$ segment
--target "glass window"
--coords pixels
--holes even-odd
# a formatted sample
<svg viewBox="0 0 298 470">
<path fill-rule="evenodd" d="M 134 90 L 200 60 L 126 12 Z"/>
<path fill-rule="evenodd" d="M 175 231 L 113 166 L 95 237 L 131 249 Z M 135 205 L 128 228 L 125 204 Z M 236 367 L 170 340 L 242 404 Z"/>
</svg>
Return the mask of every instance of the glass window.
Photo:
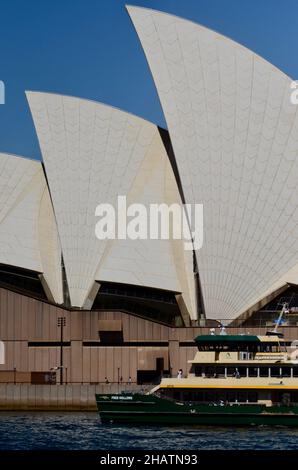
<svg viewBox="0 0 298 470">
<path fill-rule="evenodd" d="M 249 367 L 248 372 L 249 377 L 257 377 L 258 375 L 258 369 L 255 367 Z"/>
<path fill-rule="evenodd" d="M 280 377 L 280 368 L 278 367 L 271 367 L 271 377 Z"/>
<path fill-rule="evenodd" d="M 238 371 L 241 377 L 246 377 L 247 373 L 247 368 L 242 366 L 240 367 L 238 367 Z"/>
<path fill-rule="evenodd" d="M 243 392 L 241 391 L 239 392 L 238 393 L 238 401 L 241 402 L 246 402 L 247 398 L 247 393 L 243 391 Z"/>
<path fill-rule="evenodd" d="M 227 400 L 230 402 L 235 402 L 236 400 L 237 395 L 235 391 L 228 391 L 227 394 Z"/>
<path fill-rule="evenodd" d="M 195 366 L 195 375 L 198 376 L 202 376 L 203 368 L 200 366 Z"/>
<path fill-rule="evenodd" d="M 205 401 L 205 396 L 203 395 L 205 395 L 203 391 L 196 391 L 194 394 L 194 401 L 202 402 Z"/>
<path fill-rule="evenodd" d="M 230 376 L 235 376 L 236 372 L 236 368 L 234 367 L 228 367 L 227 370 L 227 376 L 232 377 Z"/>
<path fill-rule="evenodd" d="M 207 402 L 215 402 L 216 400 L 216 393 L 213 391 L 209 391 L 205 392 L 205 398 Z"/>
<path fill-rule="evenodd" d="M 260 367 L 260 377 L 268 377 L 269 375 L 269 368 L 267 367 Z"/>
<path fill-rule="evenodd" d="M 284 377 L 291 377 L 291 367 L 282 367 L 282 368 L 281 372 L 282 370 L 281 376 Z"/>
<path fill-rule="evenodd" d="M 223 367 L 216 367 L 216 372 L 217 376 L 224 376 L 225 374 L 225 368 Z"/>
<path fill-rule="evenodd" d="M 251 391 L 250 390 L 247 394 L 247 398 L 249 402 L 256 403 L 258 400 L 258 396 L 257 392 Z"/>
<path fill-rule="evenodd" d="M 217 394 L 217 401 L 224 401 L 225 403 L 226 399 L 226 392 L 224 391 L 218 391 Z"/>
</svg>

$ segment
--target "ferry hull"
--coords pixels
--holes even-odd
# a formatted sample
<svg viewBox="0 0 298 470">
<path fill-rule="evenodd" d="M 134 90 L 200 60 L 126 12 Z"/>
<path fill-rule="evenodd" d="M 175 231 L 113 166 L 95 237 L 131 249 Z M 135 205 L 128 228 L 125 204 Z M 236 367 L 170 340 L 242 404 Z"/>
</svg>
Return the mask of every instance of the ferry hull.
<svg viewBox="0 0 298 470">
<path fill-rule="evenodd" d="M 120 402 L 116 399 L 114 401 L 111 397 L 96 395 L 97 405 L 102 423 L 116 423 L 146 425 L 202 425 L 225 426 L 258 426 L 262 425 L 273 426 L 285 426 L 298 427 L 298 407 L 272 407 L 268 408 L 263 405 L 238 405 L 218 406 L 183 404 L 178 404 L 168 400 L 150 396 L 132 395 L 133 399 L 129 401 L 124 400 Z"/>
</svg>

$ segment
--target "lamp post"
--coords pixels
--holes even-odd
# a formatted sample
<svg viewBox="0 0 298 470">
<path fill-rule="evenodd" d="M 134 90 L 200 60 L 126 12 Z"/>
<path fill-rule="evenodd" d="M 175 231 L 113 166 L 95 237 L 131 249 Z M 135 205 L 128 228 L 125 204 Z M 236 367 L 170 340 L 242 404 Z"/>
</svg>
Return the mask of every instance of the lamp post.
<svg viewBox="0 0 298 470">
<path fill-rule="evenodd" d="M 57 323 L 58 329 L 60 326 L 60 368 L 60 385 L 64 384 L 63 383 L 63 332 L 64 328 L 66 325 L 66 318 L 64 317 L 58 317 Z"/>
</svg>

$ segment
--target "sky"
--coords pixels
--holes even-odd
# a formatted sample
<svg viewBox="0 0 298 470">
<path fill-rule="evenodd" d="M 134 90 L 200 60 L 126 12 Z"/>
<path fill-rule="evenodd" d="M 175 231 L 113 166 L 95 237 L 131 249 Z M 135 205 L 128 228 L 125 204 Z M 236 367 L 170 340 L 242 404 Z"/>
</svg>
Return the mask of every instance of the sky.
<svg viewBox="0 0 298 470">
<path fill-rule="evenodd" d="M 143 6 L 174 14 L 199 23 L 231 38 L 251 49 L 271 62 L 294 79 L 298 79 L 298 0 L 132 0 L 127 2 L 120 0 L 0 0 L 0 79 L 5 83 L 6 103 L 0 106 L 0 152 L 15 154 L 41 160 L 39 146 L 24 91 L 30 90 L 59 93 L 90 99 L 112 105 L 166 127 L 165 121 L 154 84 L 142 49 L 131 21 L 125 8 L 125 4 Z"/>
</svg>

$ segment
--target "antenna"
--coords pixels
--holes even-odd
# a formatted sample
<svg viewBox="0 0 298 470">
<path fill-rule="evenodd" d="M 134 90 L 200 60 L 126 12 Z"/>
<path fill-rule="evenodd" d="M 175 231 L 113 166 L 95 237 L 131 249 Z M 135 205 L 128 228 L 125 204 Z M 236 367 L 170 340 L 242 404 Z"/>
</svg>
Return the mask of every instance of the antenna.
<svg viewBox="0 0 298 470">
<path fill-rule="evenodd" d="M 278 328 L 281 322 L 283 315 L 289 313 L 289 304 L 286 302 L 284 302 L 282 308 L 282 309 L 279 316 L 274 329 L 273 332 L 276 333 L 277 333 Z"/>
<path fill-rule="evenodd" d="M 288 302 L 283 302 L 282 305 L 282 309 L 277 320 L 274 328 L 273 331 L 269 331 L 265 334 L 268 336 L 269 335 L 274 335 L 279 337 L 283 337 L 283 334 L 277 331 L 281 323 L 281 322 L 283 315 L 289 313 L 289 306 Z"/>
</svg>

